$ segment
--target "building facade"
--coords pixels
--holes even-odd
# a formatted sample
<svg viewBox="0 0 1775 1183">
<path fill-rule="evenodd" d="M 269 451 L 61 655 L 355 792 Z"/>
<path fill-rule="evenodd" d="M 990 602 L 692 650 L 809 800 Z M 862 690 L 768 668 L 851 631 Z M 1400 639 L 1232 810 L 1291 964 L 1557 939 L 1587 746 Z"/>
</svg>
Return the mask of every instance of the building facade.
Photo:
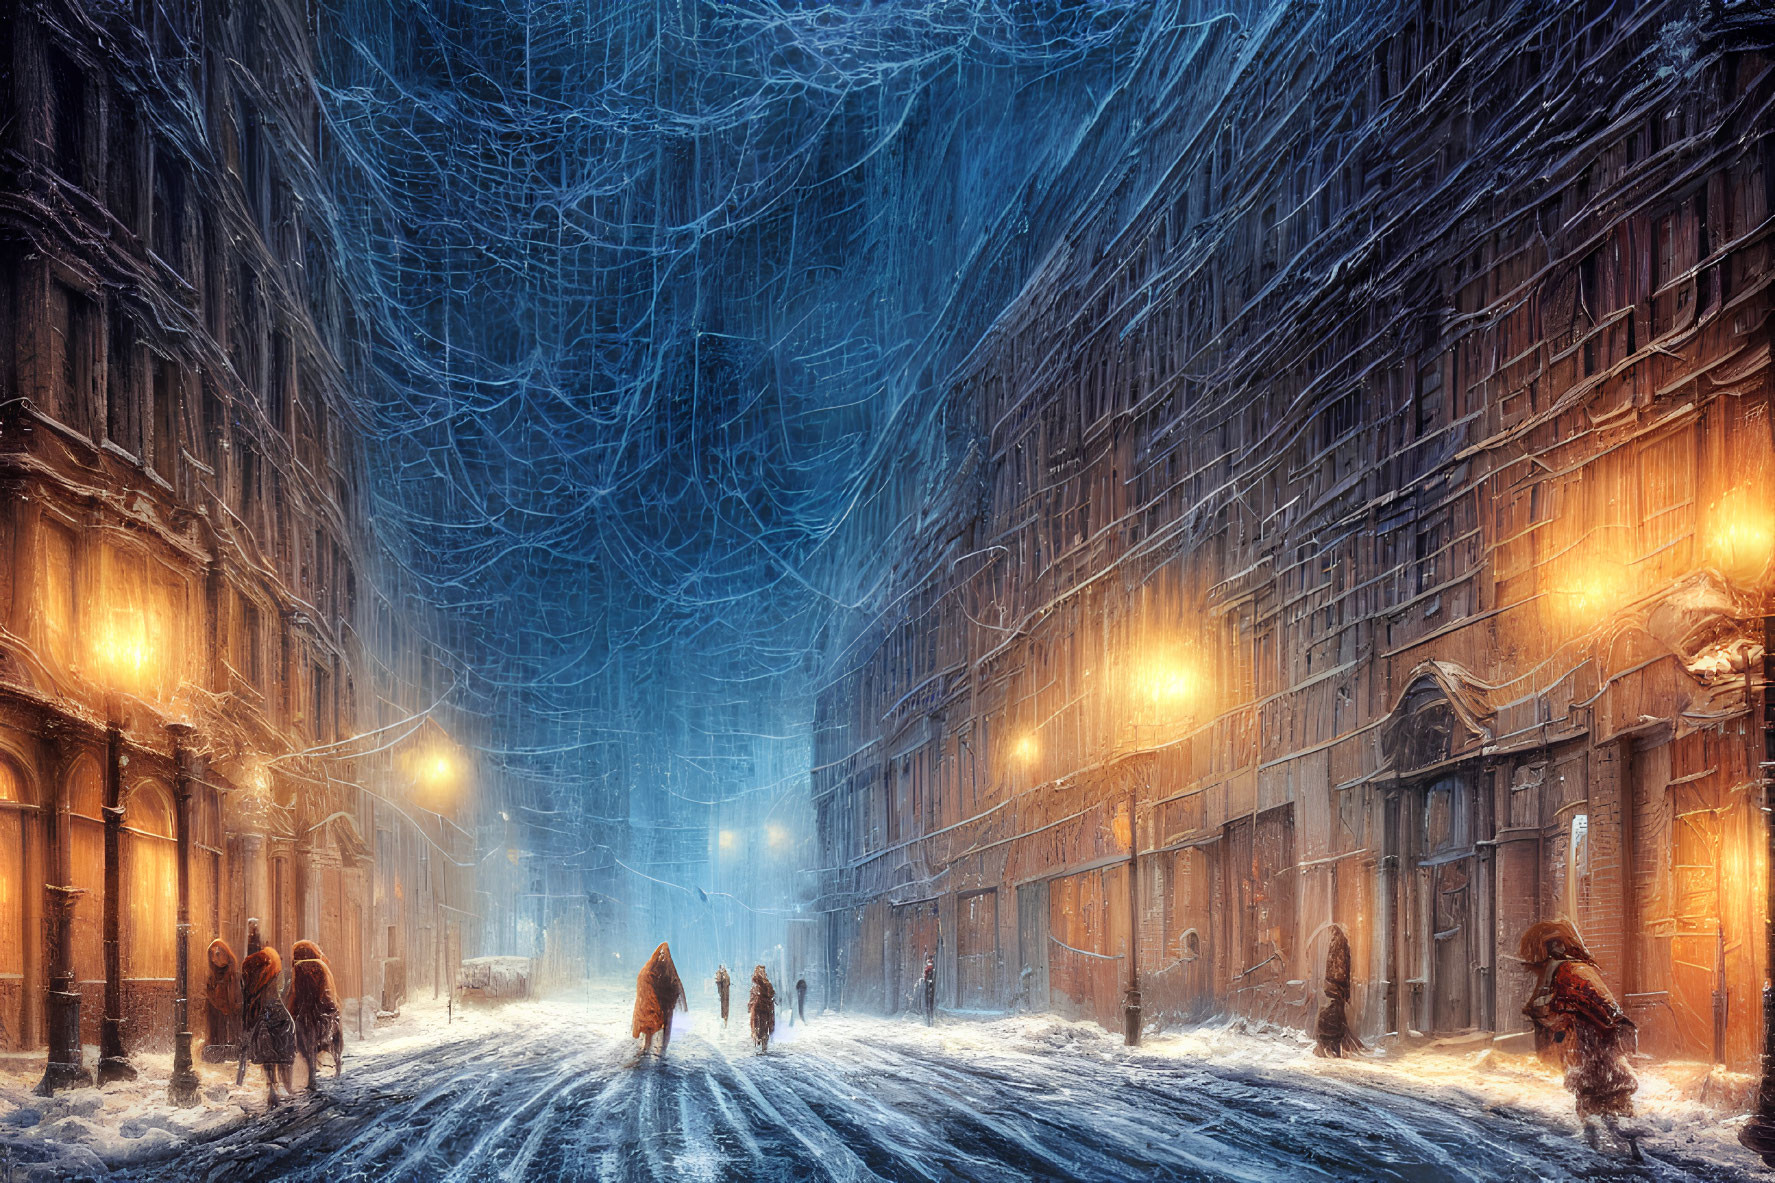
<svg viewBox="0 0 1775 1183">
<path fill-rule="evenodd" d="M 424 775 L 454 742 L 431 709 L 423 615 L 364 574 L 385 567 L 367 543 L 364 432 L 351 396 L 356 340 L 324 221 L 323 162 L 307 7 L 300 4 L 30 2 L 0 15 L 0 86 L 6 89 L 0 231 L 0 1043 L 17 1050 L 44 1046 L 58 995 L 78 994 L 81 1038 L 110 1054 L 171 1046 L 181 901 L 187 907 L 191 989 L 200 991 L 208 942 L 221 935 L 240 953 L 248 917 L 259 917 L 273 946 L 313 937 L 327 950 L 348 1008 L 348 1034 L 386 998 L 386 964 L 415 960 L 437 981 L 445 905 L 462 908 L 474 858 L 458 827 L 471 775 Z"/>
<path fill-rule="evenodd" d="M 936 956 L 942 1006 L 1051 1009 L 1119 1027 L 1133 960 L 1149 1018 L 1233 1013 L 1310 1027 L 1332 924 L 1349 932 L 1358 977 L 1352 1011 L 1364 1036 L 1520 1031 L 1529 979 L 1513 956 L 1522 929 L 1545 915 L 1573 918 L 1654 1054 L 1750 1065 L 1760 1049 L 1765 916 L 1759 671 L 1775 521 L 1770 379 L 1775 57 L 1751 4 L 1429 3 L 1234 7 L 1158 41 L 1083 136 L 1074 165 L 981 249 L 976 289 L 1032 239 L 1041 247 L 993 329 L 935 369 L 952 478 L 923 492 L 889 559 L 896 576 L 834 653 L 816 716 L 814 766 L 826 972 L 847 1006 L 902 1009 L 928 951 Z"/>
</svg>

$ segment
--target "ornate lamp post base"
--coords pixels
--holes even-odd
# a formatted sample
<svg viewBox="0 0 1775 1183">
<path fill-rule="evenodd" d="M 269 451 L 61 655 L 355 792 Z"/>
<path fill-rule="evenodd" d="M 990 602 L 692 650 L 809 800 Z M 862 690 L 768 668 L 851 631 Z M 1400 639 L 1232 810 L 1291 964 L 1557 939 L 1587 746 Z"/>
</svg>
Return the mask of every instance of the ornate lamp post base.
<svg viewBox="0 0 1775 1183">
<path fill-rule="evenodd" d="M 200 1081 L 193 1068 L 192 1049 L 193 1034 L 188 1031 L 181 1031 L 176 1036 L 174 1064 L 167 1097 L 174 1104 L 181 1107 L 192 1107 L 199 1103 Z"/>
<path fill-rule="evenodd" d="M 134 1081 L 138 1075 L 136 1068 L 130 1063 L 123 1048 L 122 1037 L 122 1020 L 108 1017 L 101 1021 L 101 1057 L 97 1071 L 97 1081 L 101 1085 L 119 1081 Z"/>
<path fill-rule="evenodd" d="M 1738 1139 L 1743 1146 L 1761 1157 L 1765 1165 L 1775 1167 L 1775 1122 L 1761 1115 L 1756 1115 L 1740 1129 Z"/>
<path fill-rule="evenodd" d="M 94 1084 L 91 1072 L 83 1065 L 83 1054 L 79 1040 L 79 1011 L 81 999 L 79 993 L 53 990 L 47 993 L 47 1011 L 50 1051 L 45 1073 L 35 1091 L 40 1096 L 51 1096 L 57 1091 L 72 1087 L 90 1087 Z"/>
<path fill-rule="evenodd" d="M 35 1090 L 37 1095 L 47 1097 L 58 1091 L 74 1087 L 92 1087 L 94 1083 L 91 1072 L 79 1063 L 60 1063 L 52 1061 L 47 1064 L 45 1074 Z"/>
</svg>

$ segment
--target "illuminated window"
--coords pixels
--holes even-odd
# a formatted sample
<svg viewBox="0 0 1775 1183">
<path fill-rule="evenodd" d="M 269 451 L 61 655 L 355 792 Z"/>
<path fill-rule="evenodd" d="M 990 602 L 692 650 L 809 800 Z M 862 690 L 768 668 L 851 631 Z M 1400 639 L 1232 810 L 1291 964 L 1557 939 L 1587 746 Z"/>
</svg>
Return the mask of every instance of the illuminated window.
<svg viewBox="0 0 1775 1183">
<path fill-rule="evenodd" d="M 9 807 L 28 800 L 23 773 L 9 760 L 0 756 L 0 978 L 23 974 L 25 865 L 24 856 L 23 817 L 20 810 Z"/>
<path fill-rule="evenodd" d="M 170 979 L 174 975 L 176 959 L 176 915 L 177 885 L 174 805 L 170 793 L 159 782 L 149 781 L 136 786 L 128 799 L 126 818 L 127 832 L 122 857 L 127 922 L 124 926 L 124 975 L 129 978 Z"/>
<path fill-rule="evenodd" d="M 66 669 L 72 660 L 75 632 L 75 537 L 70 529 L 46 520 L 43 525 L 41 604 L 40 616 L 47 655 L 61 668 Z"/>
<path fill-rule="evenodd" d="M 75 903 L 73 919 L 73 969 L 77 980 L 95 982 L 104 980 L 102 921 L 104 902 L 104 829 L 102 821 L 103 785 L 99 762 L 89 753 L 79 757 L 67 775 L 65 790 L 70 815 L 70 840 L 72 859 L 72 885 L 85 890 Z"/>
<path fill-rule="evenodd" d="M 237 672 L 254 687 L 262 687 L 262 655 L 261 618 L 258 606 L 245 595 L 237 595 L 233 651 L 234 664 Z"/>
<path fill-rule="evenodd" d="M 1588 836 L 1588 814 L 1576 814 L 1572 820 L 1567 858 L 1566 891 L 1566 914 L 1575 923 L 1582 924 L 1589 902 L 1590 872 Z"/>
</svg>

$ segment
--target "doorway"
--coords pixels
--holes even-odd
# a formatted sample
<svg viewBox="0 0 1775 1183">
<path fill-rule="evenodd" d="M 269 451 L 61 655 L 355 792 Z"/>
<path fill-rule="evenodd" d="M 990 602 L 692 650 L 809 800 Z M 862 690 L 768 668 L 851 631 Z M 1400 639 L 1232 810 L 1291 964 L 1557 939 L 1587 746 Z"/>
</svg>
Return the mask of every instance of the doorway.
<svg viewBox="0 0 1775 1183">
<path fill-rule="evenodd" d="M 1404 793 L 1400 835 L 1406 847 L 1402 861 L 1413 873 L 1402 886 L 1400 909 L 1406 966 L 1411 967 L 1408 982 L 1413 994 L 1413 1024 L 1426 1034 L 1449 1034 L 1472 1030 L 1479 1025 L 1476 984 L 1476 852 L 1474 841 L 1475 788 L 1469 776 L 1456 774 L 1426 782 Z"/>
</svg>

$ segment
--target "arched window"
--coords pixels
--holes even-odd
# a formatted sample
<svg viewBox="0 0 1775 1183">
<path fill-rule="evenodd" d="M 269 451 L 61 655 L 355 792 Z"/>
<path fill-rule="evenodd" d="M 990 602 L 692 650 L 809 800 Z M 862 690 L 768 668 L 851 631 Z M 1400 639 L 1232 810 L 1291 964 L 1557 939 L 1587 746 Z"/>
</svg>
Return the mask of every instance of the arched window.
<svg viewBox="0 0 1775 1183">
<path fill-rule="evenodd" d="M 124 977 L 134 979 L 172 979 L 176 963 L 177 869 L 174 804 L 170 793 L 161 782 L 148 779 L 133 786 L 126 805 L 126 840 L 122 851 L 123 897 L 127 909 L 123 935 Z"/>
<path fill-rule="evenodd" d="M 24 971 L 25 897 L 26 888 L 23 805 L 32 799 L 22 767 L 6 755 L 0 755 L 0 980 L 23 976 Z M 17 1015 L 0 1015 L 11 1030 L 17 1031 Z"/>
<path fill-rule="evenodd" d="M 102 982 L 105 976 L 103 947 L 104 875 L 103 777 L 97 758 L 87 752 L 77 758 L 66 774 L 65 791 L 70 815 L 71 885 L 85 890 L 77 899 L 73 914 L 73 971 L 77 981 Z"/>
</svg>

